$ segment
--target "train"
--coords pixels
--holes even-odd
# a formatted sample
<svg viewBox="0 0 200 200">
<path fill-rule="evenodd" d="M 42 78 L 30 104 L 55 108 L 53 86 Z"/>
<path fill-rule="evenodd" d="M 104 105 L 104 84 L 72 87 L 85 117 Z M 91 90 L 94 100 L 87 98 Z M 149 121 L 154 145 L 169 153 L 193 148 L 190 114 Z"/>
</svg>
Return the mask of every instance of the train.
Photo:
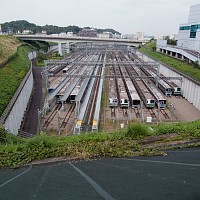
<svg viewBox="0 0 200 200">
<path fill-rule="evenodd" d="M 122 66 L 124 65 L 120 66 L 120 69 L 122 74 L 124 78 L 125 86 L 127 90 L 129 98 L 130 106 L 133 108 L 140 108 L 141 106 L 141 100 L 137 91 L 133 83 L 129 77 L 128 79 L 128 74 L 124 66 Z"/>
<path fill-rule="evenodd" d="M 148 81 L 144 81 L 146 85 L 152 93 L 152 94 L 155 98 L 155 102 L 156 106 L 160 109 L 164 109 L 166 108 L 166 104 L 167 102 L 165 97 L 161 93 L 150 80 L 146 80 Z"/>
<path fill-rule="evenodd" d="M 141 78 L 136 78 L 131 80 L 133 81 L 133 82 L 137 91 L 141 98 L 146 108 L 153 108 L 155 107 L 155 103 L 156 101 L 154 97 L 149 89 Z M 126 67 L 127 73 L 128 71 L 129 76 L 138 76 L 139 71 L 137 71 L 137 67 L 135 68 L 132 66 L 128 67 Z"/>
<path fill-rule="evenodd" d="M 52 75 L 54 75 L 63 69 L 65 66 L 61 65 L 56 65 L 52 67 L 47 71 Z"/>
<path fill-rule="evenodd" d="M 141 98 L 140 98 L 138 93 L 135 87 L 130 79 L 126 79 L 125 81 L 127 85 L 128 91 L 130 95 L 130 103 L 132 108 L 140 108 L 141 106 Z"/>
<path fill-rule="evenodd" d="M 182 92 L 181 87 L 180 87 L 175 83 L 174 82 L 162 79 L 163 78 L 164 78 L 166 77 L 162 74 L 160 74 L 160 78 L 162 78 L 158 80 L 158 87 L 166 96 L 177 95 L 182 95 Z M 156 70 L 152 68 L 152 69 L 147 70 L 147 69 L 142 68 L 145 73 L 149 75 L 154 77 L 155 79 L 156 74 Z M 157 80 L 153 79 L 154 83 L 156 83 L 156 81 Z"/>
<path fill-rule="evenodd" d="M 114 78 L 109 78 L 109 107 L 117 107 L 119 103 L 118 100 L 117 92 L 116 83 Z M 109 66 L 109 75 L 112 75 L 110 76 L 114 75 L 113 68 L 112 66 Z"/>
</svg>

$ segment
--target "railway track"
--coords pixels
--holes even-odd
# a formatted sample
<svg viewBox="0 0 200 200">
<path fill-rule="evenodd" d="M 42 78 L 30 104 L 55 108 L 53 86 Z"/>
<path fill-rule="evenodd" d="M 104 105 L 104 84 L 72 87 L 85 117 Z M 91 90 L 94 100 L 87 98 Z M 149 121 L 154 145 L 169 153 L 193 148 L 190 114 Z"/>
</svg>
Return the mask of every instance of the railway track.
<svg viewBox="0 0 200 200">
<path fill-rule="evenodd" d="M 140 118 L 140 113 L 138 108 L 135 108 L 133 109 L 136 116 L 136 118 Z"/>
<path fill-rule="evenodd" d="M 123 115 L 126 119 L 128 116 L 128 109 L 122 109 Z"/>
<path fill-rule="evenodd" d="M 160 111 L 165 118 L 166 119 L 170 119 L 169 115 L 168 114 L 165 110 L 160 110 Z"/>
<path fill-rule="evenodd" d="M 49 125 L 54 118 L 57 113 L 58 110 L 60 110 L 62 105 L 60 104 L 56 105 L 56 106 L 53 110 L 49 116 L 45 121 L 43 125 L 44 128 L 48 128 Z"/>
<path fill-rule="evenodd" d="M 116 117 L 116 109 L 115 108 L 111 108 L 111 117 L 114 118 Z"/>
<path fill-rule="evenodd" d="M 82 131 L 90 131 L 92 130 L 92 126 L 94 117 L 94 114 L 96 106 L 97 97 L 99 89 L 100 80 L 102 80 L 98 77 L 96 77 L 95 80 L 91 81 L 93 82 L 91 93 L 88 100 L 87 108 L 84 115 L 82 122 Z M 97 65 L 95 75 L 101 75 L 102 69 L 102 65 Z M 103 56 L 101 56 L 99 60 L 101 61 L 103 58 Z M 97 62 L 98 64 L 98 59 Z"/>
<path fill-rule="evenodd" d="M 152 109 L 148 109 L 149 112 L 152 118 L 155 118 L 153 119 L 157 118 L 156 114 Z"/>
<path fill-rule="evenodd" d="M 67 126 L 67 122 L 68 123 L 71 116 L 75 109 L 75 104 L 71 104 L 63 120 L 61 124 L 61 127 L 59 128 L 64 128 Z"/>
</svg>

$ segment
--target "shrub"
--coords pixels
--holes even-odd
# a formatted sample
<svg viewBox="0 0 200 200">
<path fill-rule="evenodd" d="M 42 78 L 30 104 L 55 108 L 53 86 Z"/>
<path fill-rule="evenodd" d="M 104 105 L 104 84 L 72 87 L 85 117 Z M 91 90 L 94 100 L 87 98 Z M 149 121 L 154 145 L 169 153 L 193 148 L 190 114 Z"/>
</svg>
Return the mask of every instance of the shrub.
<svg viewBox="0 0 200 200">
<path fill-rule="evenodd" d="M 137 123 L 133 123 L 129 125 L 126 133 L 125 136 L 133 138 L 143 136 L 147 136 L 152 134 L 152 130 L 146 125 Z"/>
</svg>

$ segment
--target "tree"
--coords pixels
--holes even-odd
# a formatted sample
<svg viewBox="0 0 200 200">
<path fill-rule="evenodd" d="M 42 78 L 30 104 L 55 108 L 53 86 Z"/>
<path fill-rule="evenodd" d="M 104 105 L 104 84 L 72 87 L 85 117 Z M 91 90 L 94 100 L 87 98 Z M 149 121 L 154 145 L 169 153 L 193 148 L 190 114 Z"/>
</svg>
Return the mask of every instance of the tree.
<svg viewBox="0 0 200 200">
<path fill-rule="evenodd" d="M 194 68 L 200 68 L 199 61 L 197 60 L 196 61 L 195 60 L 193 64 Z"/>
</svg>

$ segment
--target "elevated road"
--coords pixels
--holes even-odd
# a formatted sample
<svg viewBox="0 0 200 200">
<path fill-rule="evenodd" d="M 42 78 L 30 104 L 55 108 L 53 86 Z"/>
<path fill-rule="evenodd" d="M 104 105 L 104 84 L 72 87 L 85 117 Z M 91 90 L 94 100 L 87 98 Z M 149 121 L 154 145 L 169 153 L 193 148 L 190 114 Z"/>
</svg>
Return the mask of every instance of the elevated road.
<svg viewBox="0 0 200 200">
<path fill-rule="evenodd" d="M 106 43 L 114 43 L 128 45 L 136 46 L 144 44 L 148 42 L 147 40 L 136 40 L 122 39 L 106 38 L 88 37 L 81 37 L 65 36 L 61 36 L 43 35 L 15 35 L 15 37 L 17 37 L 23 40 L 32 40 L 45 41 L 49 41 L 59 43 L 59 42 L 63 43 L 70 42 L 89 42 Z"/>
<path fill-rule="evenodd" d="M 69 54 L 70 50 L 70 43 L 79 42 L 99 43 L 117 44 L 130 46 L 134 46 L 136 47 L 140 45 L 144 44 L 148 42 L 147 40 L 136 40 L 122 39 L 106 38 L 88 37 L 81 37 L 65 36 L 43 35 L 13 35 L 16 37 L 21 39 L 22 40 L 33 40 L 42 41 L 53 42 L 58 43 L 58 50 L 60 55 L 63 55 L 63 49 L 62 44 L 65 44 L 65 48 Z"/>
</svg>

